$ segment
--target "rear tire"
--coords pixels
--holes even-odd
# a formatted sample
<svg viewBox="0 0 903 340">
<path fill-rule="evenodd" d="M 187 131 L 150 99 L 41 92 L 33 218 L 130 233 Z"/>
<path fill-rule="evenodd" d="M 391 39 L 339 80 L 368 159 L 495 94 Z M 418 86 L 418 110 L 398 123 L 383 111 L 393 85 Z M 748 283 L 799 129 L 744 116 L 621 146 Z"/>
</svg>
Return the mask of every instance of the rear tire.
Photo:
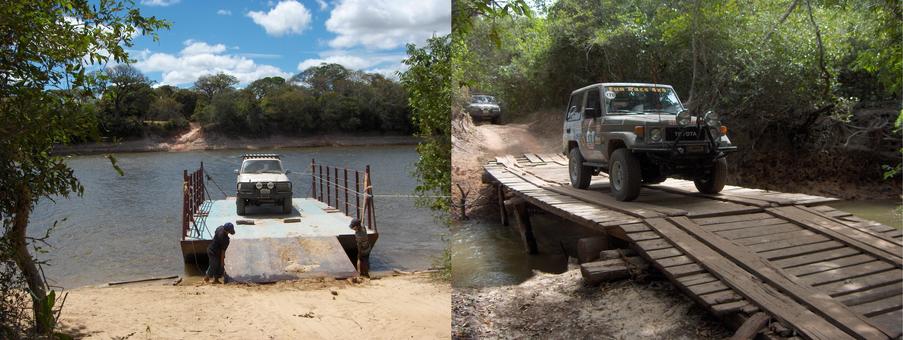
<svg viewBox="0 0 903 340">
<path fill-rule="evenodd" d="M 568 162 L 570 183 L 574 188 L 585 189 L 589 186 L 593 169 L 591 167 L 583 165 L 584 160 L 578 148 L 576 147 L 570 149 L 568 156 Z"/>
<path fill-rule="evenodd" d="M 721 158 L 716 160 L 714 165 L 710 172 L 694 180 L 695 185 L 699 192 L 706 194 L 717 194 L 723 189 L 726 183 L 727 173 L 727 162 L 725 158 Z"/>
<path fill-rule="evenodd" d="M 641 165 L 637 157 L 632 154 L 627 148 L 621 148 L 613 152 L 609 169 L 609 174 L 611 190 L 612 195 L 619 201 L 632 201 L 636 199 L 640 192 L 642 181 Z"/>
<path fill-rule="evenodd" d="M 237 200 L 236 198 L 236 211 L 237 215 L 244 215 L 245 213 L 245 209 L 246 205 L 243 199 L 238 198 Z"/>
<path fill-rule="evenodd" d="M 290 214 L 292 211 L 292 198 L 284 198 L 282 204 L 282 210 L 283 214 Z"/>
</svg>

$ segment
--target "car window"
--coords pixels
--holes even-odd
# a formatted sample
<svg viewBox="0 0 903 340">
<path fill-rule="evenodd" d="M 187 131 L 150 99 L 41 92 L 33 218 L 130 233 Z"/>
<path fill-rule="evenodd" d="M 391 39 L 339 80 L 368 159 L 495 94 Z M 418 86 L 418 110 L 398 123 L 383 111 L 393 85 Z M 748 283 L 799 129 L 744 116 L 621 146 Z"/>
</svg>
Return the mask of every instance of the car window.
<svg viewBox="0 0 903 340">
<path fill-rule="evenodd" d="M 581 114 L 583 107 L 583 100 L 585 92 L 573 93 L 569 101 L 566 119 L 569 121 L 580 120 L 582 115 Z"/>
<path fill-rule="evenodd" d="M 675 115 L 684 109 L 674 90 L 664 87 L 642 86 L 613 86 L 605 88 L 605 105 L 606 109 L 609 114 L 640 114 L 649 113 L 668 114 Z"/>
<path fill-rule="evenodd" d="M 274 173 L 282 173 L 282 167 L 279 160 L 266 159 L 268 160 L 248 160 L 243 163 L 240 173 L 243 174 Z"/>
<path fill-rule="evenodd" d="M 471 98 L 471 103 L 482 104 L 494 104 L 496 103 L 496 99 L 494 97 L 485 95 L 473 95 Z"/>
<path fill-rule="evenodd" d="M 601 104 L 599 88 L 594 88 L 587 91 L 586 106 L 588 108 L 593 108 L 596 110 L 596 114 L 600 114 L 601 110 Z"/>
</svg>

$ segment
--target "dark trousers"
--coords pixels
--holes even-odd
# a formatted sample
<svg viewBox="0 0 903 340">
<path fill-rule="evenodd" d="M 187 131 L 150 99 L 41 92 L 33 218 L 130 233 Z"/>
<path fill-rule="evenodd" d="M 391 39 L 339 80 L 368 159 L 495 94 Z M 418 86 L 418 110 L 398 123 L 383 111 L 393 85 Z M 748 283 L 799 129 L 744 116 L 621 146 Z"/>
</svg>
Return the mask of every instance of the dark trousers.
<svg viewBox="0 0 903 340">
<path fill-rule="evenodd" d="M 209 261 L 209 266 L 206 272 L 206 277 L 212 277 L 218 279 L 224 276 L 224 263 L 220 260 L 222 260 L 221 254 L 215 253 L 209 250 L 208 249 L 207 253 Z"/>
<path fill-rule="evenodd" d="M 369 251 L 365 254 L 359 254 L 358 257 L 358 271 L 361 276 L 369 277 Z"/>
</svg>

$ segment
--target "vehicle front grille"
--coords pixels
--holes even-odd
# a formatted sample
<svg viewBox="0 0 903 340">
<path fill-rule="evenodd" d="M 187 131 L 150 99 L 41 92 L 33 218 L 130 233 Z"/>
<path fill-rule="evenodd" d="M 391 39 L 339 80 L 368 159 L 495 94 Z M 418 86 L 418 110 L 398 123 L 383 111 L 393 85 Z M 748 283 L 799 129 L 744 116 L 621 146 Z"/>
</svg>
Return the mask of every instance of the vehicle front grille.
<svg viewBox="0 0 903 340">
<path fill-rule="evenodd" d="M 698 128 L 694 126 L 695 127 L 688 127 L 684 128 L 682 132 L 683 134 L 680 139 L 682 141 L 692 141 L 705 140 L 705 136 L 702 127 Z M 672 141 L 676 140 L 681 133 L 681 128 L 677 127 L 669 127 L 665 129 L 665 141 Z"/>
</svg>

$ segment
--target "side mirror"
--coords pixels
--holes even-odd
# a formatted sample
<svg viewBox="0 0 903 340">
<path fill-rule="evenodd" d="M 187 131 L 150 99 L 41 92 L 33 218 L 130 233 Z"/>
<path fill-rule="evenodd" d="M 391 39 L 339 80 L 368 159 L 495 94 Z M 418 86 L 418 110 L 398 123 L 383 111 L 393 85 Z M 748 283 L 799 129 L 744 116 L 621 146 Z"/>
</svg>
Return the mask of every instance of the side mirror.
<svg viewBox="0 0 903 340">
<path fill-rule="evenodd" d="M 291 172 L 291 170 L 286 169 L 285 172 L 285 174 L 290 174 Z"/>
<path fill-rule="evenodd" d="M 238 169 L 234 169 L 234 174 L 239 174 L 239 170 Z"/>
</svg>

